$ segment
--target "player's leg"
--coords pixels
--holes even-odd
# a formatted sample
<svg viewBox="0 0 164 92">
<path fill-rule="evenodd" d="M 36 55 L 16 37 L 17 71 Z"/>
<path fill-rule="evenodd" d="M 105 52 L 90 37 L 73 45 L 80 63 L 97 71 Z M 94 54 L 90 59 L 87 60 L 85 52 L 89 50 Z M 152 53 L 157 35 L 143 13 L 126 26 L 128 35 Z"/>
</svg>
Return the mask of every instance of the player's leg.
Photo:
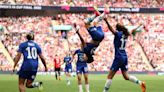
<svg viewBox="0 0 164 92">
<path fill-rule="evenodd" d="M 107 92 L 109 89 L 112 83 L 112 80 L 117 71 L 110 70 L 108 75 L 107 78 L 103 92 Z"/>
<path fill-rule="evenodd" d="M 27 88 L 34 88 L 38 87 L 42 85 L 42 82 L 33 82 L 33 80 L 27 80 L 26 85 Z"/>
<path fill-rule="evenodd" d="M 104 19 L 106 13 L 104 11 L 102 14 L 98 16 L 92 21 L 90 26 L 97 26 L 98 23 Z"/>
<path fill-rule="evenodd" d="M 26 85 L 27 88 L 38 88 L 40 92 L 41 91 L 43 90 L 43 83 L 41 82 L 33 82 L 33 80 L 27 80 Z"/>
<path fill-rule="evenodd" d="M 55 77 L 57 81 L 58 79 L 57 68 L 55 68 Z"/>
<path fill-rule="evenodd" d="M 88 69 L 87 64 L 84 68 L 83 66 L 82 72 L 83 71 L 85 82 L 86 92 L 90 92 L 89 86 L 88 73 Z"/>
<path fill-rule="evenodd" d="M 43 86 L 41 85 L 44 83 L 40 82 L 34 82 L 35 76 L 36 78 L 36 73 L 38 72 L 35 71 L 31 71 L 33 72 L 29 72 L 29 77 L 27 78 L 26 85 L 27 88 L 39 88 L 39 91 L 42 91 L 43 90 Z"/>
<path fill-rule="evenodd" d="M 82 67 L 78 65 L 77 64 L 76 69 L 77 76 L 78 82 L 79 92 L 83 92 L 82 83 L 82 78 L 81 80 L 82 74 Z"/>
<path fill-rule="evenodd" d="M 109 89 L 112 83 L 112 80 L 117 71 L 118 71 L 119 67 L 119 63 L 117 58 L 115 58 L 109 72 L 107 78 L 103 92 L 108 92 Z"/>
<path fill-rule="evenodd" d="M 70 79 L 69 81 L 70 75 L 71 77 L 68 67 L 66 70 L 65 68 L 65 73 L 66 77 L 67 85 L 70 85 Z"/>
<path fill-rule="evenodd" d="M 142 91 L 143 92 L 147 91 L 146 90 L 146 87 L 144 82 L 141 81 L 134 76 L 131 75 L 129 76 L 127 71 L 128 69 L 127 65 L 128 67 L 128 59 L 126 56 L 125 59 L 124 57 L 122 61 L 124 61 L 124 65 L 123 63 L 120 67 L 122 72 L 122 74 L 125 80 L 128 80 L 139 85 L 141 85 Z"/>
<path fill-rule="evenodd" d="M 91 22 L 96 18 L 96 14 L 93 15 L 88 18 L 84 20 L 85 26 L 88 28 L 89 27 Z"/>
<path fill-rule="evenodd" d="M 129 75 L 128 75 L 127 71 L 123 70 L 122 69 L 122 74 L 125 80 L 128 80 L 132 82 L 141 86 L 142 92 L 146 92 L 146 87 L 145 83 L 141 81 L 137 78 L 135 76 Z"/>
<path fill-rule="evenodd" d="M 105 9 L 104 7 L 104 12 L 102 14 L 98 11 L 97 7 L 94 7 L 94 11 L 95 9 L 94 13 L 95 14 L 90 17 L 84 20 L 85 24 L 86 24 L 86 28 L 93 27 L 91 26 L 96 26 L 98 23 L 99 22 L 105 17 L 105 14 L 109 13 L 109 6 L 106 5 Z"/>
<path fill-rule="evenodd" d="M 29 75 L 30 74 L 24 71 L 20 70 L 17 74 L 19 75 L 19 79 L 18 77 L 19 83 L 19 91 L 21 92 L 25 92 L 25 82 Z"/>
<path fill-rule="evenodd" d="M 82 83 L 82 78 L 81 80 L 82 73 L 78 73 L 77 76 L 78 82 L 79 92 L 83 92 Z"/>
<path fill-rule="evenodd" d="M 67 85 L 70 85 L 70 81 L 69 78 L 70 76 L 68 72 L 66 72 L 66 77 Z"/>
<path fill-rule="evenodd" d="M 99 14 L 100 15 L 95 18 L 94 19 L 91 23 L 91 26 L 97 26 L 98 22 L 102 21 L 105 17 L 106 14 L 109 13 L 109 6 L 106 5 L 104 8 L 104 11 L 101 15 L 99 12 L 95 7 L 95 12 L 96 10 Z"/>
<path fill-rule="evenodd" d="M 18 81 L 19 79 L 19 92 L 25 92 L 25 88 L 24 83 L 25 85 L 25 80 L 26 79 L 22 78 L 19 77 Z"/>
<path fill-rule="evenodd" d="M 98 16 L 101 14 L 97 9 L 97 7 L 93 7 L 94 9 L 94 14 L 90 17 L 84 20 L 86 27 L 86 28 L 90 27 L 90 23 Z"/>
<path fill-rule="evenodd" d="M 58 72 L 58 80 L 61 80 L 61 75 L 60 71 L 61 69 L 59 67 Z"/>
<path fill-rule="evenodd" d="M 101 21 L 102 21 L 105 16 L 105 13 L 102 13 L 101 15 L 97 17 L 91 22 L 89 26 L 86 26 L 87 30 L 91 36 L 94 41 L 94 36 L 99 36 L 99 32 L 97 33 L 98 28 L 97 30 L 97 24 Z M 102 29 L 99 31 L 103 32 Z M 99 27 L 100 27 L 100 26 L 99 25 Z M 100 34 L 100 36 L 101 36 L 101 35 Z"/>
<path fill-rule="evenodd" d="M 72 73 L 72 67 L 68 69 L 68 77 L 70 78 Z M 68 85 L 70 85 L 71 81 L 70 83 L 70 79 L 69 78 Z"/>
<path fill-rule="evenodd" d="M 86 27 L 88 31 L 88 32 L 90 35 L 92 39 L 90 43 L 97 44 L 98 45 L 104 38 L 104 33 L 101 26 L 97 26 L 97 24 L 101 21 L 102 21 L 105 16 L 105 13 L 102 13 L 102 14 L 94 19 L 90 24 L 90 26 Z"/>
</svg>

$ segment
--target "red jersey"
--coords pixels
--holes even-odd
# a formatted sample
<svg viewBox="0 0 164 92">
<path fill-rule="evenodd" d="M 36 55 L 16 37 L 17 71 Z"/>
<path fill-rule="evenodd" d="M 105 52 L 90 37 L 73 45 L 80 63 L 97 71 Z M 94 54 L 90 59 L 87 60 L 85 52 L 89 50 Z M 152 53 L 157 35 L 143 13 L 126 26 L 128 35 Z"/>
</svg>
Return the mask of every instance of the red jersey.
<svg viewBox="0 0 164 92">
<path fill-rule="evenodd" d="M 56 57 L 54 59 L 54 67 L 56 68 L 60 68 L 61 66 L 61 62 L 60 58 Z"/>
</svg>

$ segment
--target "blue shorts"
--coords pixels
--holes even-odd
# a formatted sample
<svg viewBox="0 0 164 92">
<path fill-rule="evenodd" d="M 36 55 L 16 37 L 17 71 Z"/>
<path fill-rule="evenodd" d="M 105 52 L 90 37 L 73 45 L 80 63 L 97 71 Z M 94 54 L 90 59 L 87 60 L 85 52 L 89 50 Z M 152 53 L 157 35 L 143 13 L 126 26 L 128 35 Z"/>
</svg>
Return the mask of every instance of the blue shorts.
<svg viewBox="0 0 164 92">
<path fill-rule="evenodd" d="M 126 57 L 122 58 L 115 58 L 111 67 L 110 70 L 114 71 L 118 71 L 120 69 L 123 71 L 127 71 L 128 69 L 128 58 Z"/>
<path fill-rule="evenodd" d="M 20 71 L 16 74 L 18 74 L 20 78 L 27 79 L 33 81 L 35 79 L 37 72 L 38 71 Z"/>
<path fill-rule="evenodd" d="M 88 58 L 87 61 L 87 63 L 92 63 L 94 60 L 93 55 L 90 55 L 86 54 Z"/>
<path fill-rule="evenodd" d="M 83 74 L 81 73 L 85 74 L 88 73 L 88 67 L 86 66 L 77 66 L 76 69 L 76 73 L 79 74 Z"/>
<path fill-rule="evenodd" d="M 86 43 L 86 47 L 84 47 L 84 52 L 87 56 L 88 58 L 87 63 L 92 63 L 94 61 L 93 57 L 95 49 L 99 46 L 94 44 L 88 43 Z"/>
<path fill-rule="evenodd" d="M 101 26 L 95 27 L 97 26 L 92 26 L 94 27 L 90 27 L 89 26 L 88 31 L 94 41 L 100 41 L 101 42 L 104 38 L 104 33 Z"/>
<path fill-rule="evenodd" d="M 65 67 L 65 72 L 67 73 L 71 73 L 72 71 L 72 67 Z"/>
</svg>

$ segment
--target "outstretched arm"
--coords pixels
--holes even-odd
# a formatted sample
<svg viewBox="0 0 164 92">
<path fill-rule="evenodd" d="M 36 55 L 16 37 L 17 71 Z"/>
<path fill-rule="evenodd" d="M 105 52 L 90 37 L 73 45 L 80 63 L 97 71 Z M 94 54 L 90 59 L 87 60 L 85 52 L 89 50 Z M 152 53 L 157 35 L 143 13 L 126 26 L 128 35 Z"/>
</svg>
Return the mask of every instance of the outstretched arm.
<svg viewBox="0 0 164 92">
<path fill-rule="evenodd" d="M 84 40 L 79 32 L 79 27 L 76 26 L 76 24 L 74 25 L 76 29 L 76 33 L 77 33 L 80 39 L 82 44 L 82 48 L 85 47 L 86 44 Z"/>
<path fill-rule="evenodd" d="M 132 30 L 131 32 L 130 30 L 130 34 L 134 34 L 136 31 L 137 30 L 142 28 L 144 26 L 142 24 L 137 27 L 133 29 Z"/>
<path fill-rule="evenodd" d="M 14 61 L 13 72 L 15 71 L 15 68 L 21 57 L 21 52 L 18 52 L 15 58 L 14 57 Z"/>
<path fill-rule="evenodd" d="M 109 23 L 107 19 L 108 18 L 104 18 L 104 20 L 106 23 L 110 31 L 114 34 L 115 34 L 115 30 L 113 28 Z"/>
<path fill-rule="evenodd" d="M 129 32 L 131 34 L 129 35 L 134 34 L 137 32 L 135 31 L 144 27 L 143 23 L 142 25 L 141 23 L 139 26 L 133 29 Z M 127 18 L 132 25 L 135 25 L 132 20 L 132 19 L 128 17 L 129 18 Z"/>
</svg>

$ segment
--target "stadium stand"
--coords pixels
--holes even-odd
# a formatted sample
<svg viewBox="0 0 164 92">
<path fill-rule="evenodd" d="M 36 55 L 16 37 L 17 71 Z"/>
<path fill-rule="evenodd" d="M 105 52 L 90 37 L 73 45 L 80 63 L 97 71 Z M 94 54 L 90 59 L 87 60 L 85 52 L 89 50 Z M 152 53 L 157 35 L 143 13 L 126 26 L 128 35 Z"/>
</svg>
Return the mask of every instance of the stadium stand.
<svg viewBox="0 0 164 92">
<path fill-rule="evenodd" d="M 2 42 L 12 58 L 16 55 L 17 48 L 18 44 L 19 44 L 25 40 L 25 33 L 33 30 L 36 35 L 35 39 L 40 45 L 43 50 L 48 65 L 49 71 L 53 71 L 53 61 L 54 53 L 58 53 L 61 57 L 62 60 L 65 55 L 64 52 L 68 51 L 67 40 L 62 37 L 63 33 L 53 30 L 53 25 L 68 25 L 66 24 L 72 25 L 76 23 L 81 26 L 80 30 L 86 41 L 89 37 L 84 25 L 83 19 L 89 15 L 85 14 L 64 14 L 60 15 L 56 15 L 56 17 L 21 17 L 17 18 L 13 17 L 0 18 L 0 30 L 6 33 L 0 36 Z M 131 37 L 127 46 L 127 50 L 129 58 L 129 71 L 164 71 L 164 53 L 163 51 L 164 47 L 163 43 L 164 33 L 164 25 L 163 21 L 164 17 L 162 14 L 109 14 L 108 19 L 111 25 L 115 26 L 117 22 L 123 23 L 126 25 L 139 25 L 140 23 L 144 23 L 146 32 L 142 32 L 140 35 L 136 36 L 135 40 Z M 56 4 L 60 5 L 83 6 L 91 6 L 96 5 L 100 6 L 106 3 L 113 7 L 117 7 L 121 6 L 126 7 L 157 7 L 163 4 L 158 0 L 120 0 L 98 0 L 94 2 L 91 0 L 73 0 L 75 2 L 71 2 L 72 0 L 54 0 L 39 0 L 0 0 L 1 3 L 22 4 L 45 5 L 56 5 Z M 112 64 L 114 51 L 113 46 L 113 37 L 111 33 L 107 28 L 105 22 L 102 22 L 103 27 L 106 35 L 104 41 L 100 44 L 100 48 L 96 51 L 95 62 L 89 65 L 89 71 L 107 71 Z M 79 39 L 75 32 L 73 28 L 72 31 L 68 32 L 67 36 L 70 43 L 70 49 L 72 52 L 80 46 Z M 4 55 L 0 50 L 0 70 L 7 71 L 11 70 L 12 63 L 8 61 Z M 138 50 L 136 43 L 141 46 L 141 50 Z M 39 67 L 39 70 L 42 71 L 44 67 Z M 147 57 L 147 61 L 143 58 Z"/>
<path fill-rule="evenodd" d="M 30 4 L 35 5 L 48 5 L 46 6 L 53 5 L 63 5 L 78 6 L 91 6 L 95 5 L 97 6 L 101 6 L 105 4 L 107 4 L 112 7 L 121 7 L 119 6 L 128 7 L 148 7 L 146 8 L 153 7 L 159 7 L 163 5 L 163 1 L 162 3 L 161 0 L 0 0 L 0 3 L 16 4 L 28 4 L 32 5 Z"/>
</svg>

